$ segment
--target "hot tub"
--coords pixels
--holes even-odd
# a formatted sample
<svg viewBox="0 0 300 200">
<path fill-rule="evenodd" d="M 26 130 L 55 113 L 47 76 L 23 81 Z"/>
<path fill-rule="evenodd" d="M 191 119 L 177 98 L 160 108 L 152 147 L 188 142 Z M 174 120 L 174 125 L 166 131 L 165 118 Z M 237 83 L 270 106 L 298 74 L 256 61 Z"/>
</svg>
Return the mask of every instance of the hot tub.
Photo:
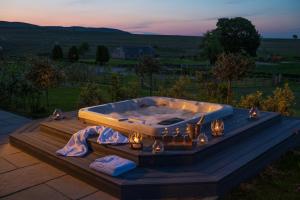
<svg viewBox="0 0 300 200">
<path fill-rule="evenodd" d="M 184 131 L 188 123 L 196 123 L 202 115 L 205 115 L 205 121 L 206 123 L 216 119 L 227 117 L 233 113 L 233 109 L 231 106 L 227 105 L 193 101 L 163 97 L 143 97 L 145 98 L 140 98 L 94 106 L 80 109 L 78 115 L 79 119 L 94 124 L 108 126 L 124 133 L 131 133 L 133 130 L 151 136 L 160 136 L 165 127 L 171 132 L 175 131 L 176 128 L 180 128 L 181 131 Z"/>
</svg>

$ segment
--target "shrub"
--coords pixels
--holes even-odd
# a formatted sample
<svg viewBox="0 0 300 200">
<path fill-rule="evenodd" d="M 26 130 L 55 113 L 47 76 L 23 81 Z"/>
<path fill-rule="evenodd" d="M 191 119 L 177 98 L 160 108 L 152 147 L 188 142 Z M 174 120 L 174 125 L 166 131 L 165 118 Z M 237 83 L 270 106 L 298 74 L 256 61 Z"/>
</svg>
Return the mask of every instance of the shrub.
<svg viewBox="0 0 300 200">
<path fill-rule="evenodd" d="M 164 96 L 166 96 L 176 98 L 190 98 L 190 96 L 187 90 L 190 83 L 191 83 L 190 79 L 186 76 L 181 76 L 173 85 L 169 90 L 168 88 L 168 90 L 161 87 L 159 89 L 159 95 Z"/>
<path fill-rule="evenodd" d="M 98 84 L 94 83 L 88 83 L 80 89 L 79 101 L 78 103 L 79 107 L 85 107 L 90 106 L 97 105 L 101 104 L 105 102 L 103 92 Z"/>
<path fill-rule="evenodd" d="M 123 99 L 125 95 L 124 96 L 124 92 L 121 85 L 120 75 L 119 75 L 115 73 L 113 73 L 111 77 L 111 89 L 110 87 L 111 99 L 113 101 L 118 101 Z"/>
<path fill-rule="evenodd" d="M 294 113 L 293 109 L 292 109 L 295 104 L 295 97 L 293 92 L 290 88 L 288 84 L 285 84 L 283 88 L 281 88 L 277 87 L 273 92 L 273 94 L 272 96 L 268 96 L 266 100 L 264 101 L 263 105 L 263 109 L 269 111 L 278 112 L 282 114 L 282 115 L 289 116 L 293 115 Z"/>
<path fill-rule="evenodd" d="M 263 93 L 260 91 L 256 91 L 255 93 L 249 94 L 245 96 L 242 96 L 240 101 L 238 105 L 238 106 L 244 108 L 250 108 L 254 106 L 261 108 L 261 105 L 263 105 Z"/>
<path fill-rule="evenodd" d="M 258 106 L 261 110 L 265 111 L 278 112 L 285 116 L 291 116 L 294 114 L 293 107 L 295 104 L 295 97 L 293 91 L 289 88 L 288 84 L 285 84 L 283 88 L 278 87 L 274 90 L 272 95 L 265 98 L 263 97 L 263 93 L 259 91 L 256 92 L 242 97 L 239 103 L 239 106 L 247 109 L 253 106 Z"/>
</svg>

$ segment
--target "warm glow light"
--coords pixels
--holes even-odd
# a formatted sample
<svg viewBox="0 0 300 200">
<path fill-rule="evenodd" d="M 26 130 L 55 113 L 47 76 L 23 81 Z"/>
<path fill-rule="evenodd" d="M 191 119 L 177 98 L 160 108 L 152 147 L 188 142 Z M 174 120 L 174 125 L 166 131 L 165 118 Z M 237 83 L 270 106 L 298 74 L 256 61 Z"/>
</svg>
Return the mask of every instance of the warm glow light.
<svg viewBox="0 0 300 200">
<path fill-rule="evenodd" d="M 131 148 L 137 150 L 141 150 L 143 147 L 142 139 L 142 135 L 141 134 L 137 132 L 133 132 L 133 133 L 129 135 L 129 140 Z"/>
<path fill-rule="evenodd" d="M 224 122 L 221 120 L 213 120 L 215 121 L 211 122 L 211 127 L 212 135 L 215 136 L 222 136 L 224 133 Z"/>
</svg>

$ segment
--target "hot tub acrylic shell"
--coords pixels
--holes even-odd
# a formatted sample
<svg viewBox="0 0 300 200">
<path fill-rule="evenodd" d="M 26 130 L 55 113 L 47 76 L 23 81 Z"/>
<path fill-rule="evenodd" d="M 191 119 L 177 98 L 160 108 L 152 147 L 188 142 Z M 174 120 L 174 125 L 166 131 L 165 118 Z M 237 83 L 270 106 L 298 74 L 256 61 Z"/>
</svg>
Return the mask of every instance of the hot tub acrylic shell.
<svg viewBox="0 0 300 200">
<path fill-rule="evenodd" d="M 136 131 L 151 136 L 160 136 L 162 132 L 167 127 L 170 133 L 174 132 L 176 128 L 179 128 L 181 132 L 185 131 L 187 123 L 197 123 L 202 115 L 205 115 L 205 124 L 217 119 L 225 118 L 233 113 L 233 108 L 228 105 L 210 103 L 171 98 L 163 97 L 145 97 L 134 99 L 111 103 L 79 109 L 78 116 L 79 120 L 94 124 L 107 126 L 123 133 L 129 133 Z M 168 125 L 153 124 L 149 123 L 141 117 L 140 119 L 135 116 L 131 118 L 130 116 L 122 117 L 122 113 L 126 113 L 133 111 L 138 113 L 139 109 L 151 107 L 164 108 L 180 114 L 180 112 L 189 114 L 189 117 L 185 117 L 182 121 Z M 175 117 L 181 117 L 180 115 Z"/>
</svg>

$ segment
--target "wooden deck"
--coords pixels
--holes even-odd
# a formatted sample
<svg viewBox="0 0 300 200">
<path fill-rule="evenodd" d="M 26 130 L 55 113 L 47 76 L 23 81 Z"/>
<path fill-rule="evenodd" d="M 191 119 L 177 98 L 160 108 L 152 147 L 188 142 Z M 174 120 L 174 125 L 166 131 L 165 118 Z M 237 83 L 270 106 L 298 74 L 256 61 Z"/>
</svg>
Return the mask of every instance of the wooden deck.
<svg viewBox="0 0 300 200">
<path fill-rule="evenodd" d="M 89 125 L 78 121 L 74 115 L 63 121 L 51 121 L 35 122 L 14 133 L 9 139 L 12 144 L 53 165 L 87 182 L 96 187 L 104 188 L 108 192 L 121 199 L 146 199 L 174 197 L 197 197 L 220 196 L 227 192 L 242 181 L 256 174 L 271 161 L 277 158 L 286 151 L 300 143 L 300 120 L 284 118 L 274 113 L 262 113 L 260 120 L 248 121 L 246 110 L 235 109 L 234 116 L 225 119 L 225 136 L 221 138 L 210 138 L 209 144 L 203 147 L 188 151 L 167 151 L 162 154 L 154 155 L 147 148 L 142 151 L 136 151 L 129 149 L 127 145 L 119 146 L 105 146 L 97 144 L 95 138 L 88 139 L 92 151 L 84 158 L 61 157 L 56 155 L 55 151 L 64 146 L 72 134 Z M 133 160 L 138 163 L 139 167 L 116 178 L 99 173 L 89 168 L 89 164 L 95 159 L 108 154 L 115 154 Z M 208 136 L 208 126 L 206 130 Z"/>
</svg>

